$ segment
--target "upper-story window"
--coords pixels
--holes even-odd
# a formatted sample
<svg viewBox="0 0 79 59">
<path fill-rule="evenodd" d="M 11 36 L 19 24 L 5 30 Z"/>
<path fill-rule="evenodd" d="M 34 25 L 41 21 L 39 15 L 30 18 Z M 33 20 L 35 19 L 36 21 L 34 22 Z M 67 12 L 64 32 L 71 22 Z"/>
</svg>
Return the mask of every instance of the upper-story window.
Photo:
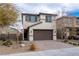
<svg viewBox="0 0 79 59">
<path fill-rule="evenodd" d="M 37 16 L 33 15 L 29 15 L 28 17 L 28 21 L 31 22 L 36 22 L 37 20 Z"/>
<path fill-rule="evenodd" d="M 78 16 L 76 21 L 77 25 L 79 25 L 79 18 Z"/>
<path fill-rule="evenodd" d="M 46 17 L 46 22 L 52 22 L 52 16 L 48 15 Z"/>
</svg>

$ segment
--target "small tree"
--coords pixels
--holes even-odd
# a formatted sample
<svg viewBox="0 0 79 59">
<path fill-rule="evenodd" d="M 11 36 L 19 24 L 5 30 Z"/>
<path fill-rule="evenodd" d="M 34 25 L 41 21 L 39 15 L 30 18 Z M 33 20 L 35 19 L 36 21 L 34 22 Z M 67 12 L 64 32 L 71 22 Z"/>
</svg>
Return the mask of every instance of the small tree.
<svg viewBox="0 0 79 59">
<path fill-rule="evenodd" d="M 19 41 L 19 39 L 18 41 L 20 33 L 19 30 L 19 25 L 18 24 L 14 24 L 10 26 L 17 27 L 13 29 L 16 29 L 18 32 L 16 36 L 17 38 L 16 37 L 16 42 L 18 45 Z"/>
<path fill-rule="evenodd" d="M 71 39 L 75 39 L 73 38 L 74 36 L 76 36 L 76 28 L 75 27 L 72 28 L 70 32 Z M 73 37 L 72 36 L 73 36 Z"/>
<path fill-rule="evenodd" d="M 74 20 L 77 20 L 73 18 L 72 21 L 72 27 L 70 33 L 71 36 L 74 36 L 71 38 L 74 39 L 73 37 L 76 36 L 77 32 L 75 31 L 77 31 L 76 26 L 76 24 Z"/>
<path fill-rule="evenodd" d="M 16 22 L 18 16 L 18 12 L 17 9 L 16 9 L 14 4 L 6 3 L 1 3 L 0 6 L 0 27 L 2 28 L 1 33 L 3 29 L 4 31 L 4 28 Z"/>
</svg>

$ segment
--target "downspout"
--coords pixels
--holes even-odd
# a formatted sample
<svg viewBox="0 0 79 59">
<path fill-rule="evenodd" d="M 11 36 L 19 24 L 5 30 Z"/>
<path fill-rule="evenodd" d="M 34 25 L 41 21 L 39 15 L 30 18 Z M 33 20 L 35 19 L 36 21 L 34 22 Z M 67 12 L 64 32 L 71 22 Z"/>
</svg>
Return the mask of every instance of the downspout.
<svg viewBox="0 0 79 59">
<path fill-rule="evenodd" d="M 22 39 L 24 42 L 24 28 L 23 24 L 24 26 L 23 15 L 21 15 L 22 19 L 22 28 L 23 26 L 22 35 L 23 38 Z"/>
</svg>

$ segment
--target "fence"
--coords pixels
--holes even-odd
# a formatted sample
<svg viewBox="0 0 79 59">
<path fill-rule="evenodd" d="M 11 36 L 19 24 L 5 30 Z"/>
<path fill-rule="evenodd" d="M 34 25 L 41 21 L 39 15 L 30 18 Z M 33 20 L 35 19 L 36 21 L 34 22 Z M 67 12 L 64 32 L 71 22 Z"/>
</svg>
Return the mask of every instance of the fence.
<svg viewBox="0 0 79 59">
<path fill-rule="evenodd" d="M 5 39 L 8 40 L 6 39 L 15 40 L 17 39 L 17 34 L 0 34 L 0 40 L 3 40 Z M 22 34 L 19 35 L 19 40 L 22 40 Z"/>
</svg>

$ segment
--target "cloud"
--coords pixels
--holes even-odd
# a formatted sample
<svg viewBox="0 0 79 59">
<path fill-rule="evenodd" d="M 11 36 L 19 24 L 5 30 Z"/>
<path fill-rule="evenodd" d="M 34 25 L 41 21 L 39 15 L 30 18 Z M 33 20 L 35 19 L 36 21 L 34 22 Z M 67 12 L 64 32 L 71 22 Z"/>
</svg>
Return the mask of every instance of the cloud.
<svg viewBox="0 0 79 59">
<path fill-rule="evenodd" d="M 24 3 L 20 4 L 21 3 L 17 4 L 16 5 L 20 8 L 21 12 L 26 13 L 37 13 L 41 12 L 52 13 L 58 13 L 60 10 L 60 14 L 61 13 L 63 9 L 65 12 L 72 12 L 77 9 L 79 9 L 78 5 L 79 6 L 78 2 L 77 4 L 73 3 Z"/>
<path fill-rule="evenodd" d="M 57 9 L 57 4 L 53 3 L 55 4 L 49 4 L 43 3 L 45 4 L 40 3 L 36 4 L 38 3 L 33 4 L 35 3 L 31 3 L 27 4 L 17 4 L 17 5 L 20 9 L 22 12 L 26 12 L 27 14 L 27 12 L 34 13 L 45 12 L 52 13 L 56 13 Z"/>
<path fill-rule="evenodd" d="M 78 4 L 72 3 L 70 4 L 63 4 L 68 11 L 72 11 L 78 9 L 79 9 L 79 4 L 77 3 Z"/>
</svg>

